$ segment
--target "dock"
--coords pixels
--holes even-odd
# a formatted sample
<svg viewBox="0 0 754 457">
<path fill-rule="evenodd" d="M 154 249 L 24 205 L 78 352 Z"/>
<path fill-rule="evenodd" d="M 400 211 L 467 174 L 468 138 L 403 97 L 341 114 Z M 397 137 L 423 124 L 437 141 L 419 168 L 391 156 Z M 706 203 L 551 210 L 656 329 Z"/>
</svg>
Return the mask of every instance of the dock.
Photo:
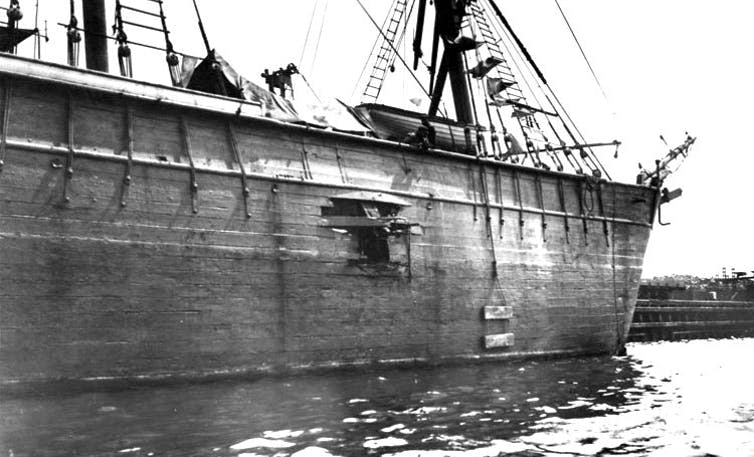
<svg viewBox="0 0 754 457">
<path fill-rule="evenodd" d="M 687 300 L 661 299 L 639 299 L 637 305 L 628 339 L 631 342 L 709 338 L 746 337 L 754 337 L 754 301 Z"/>
</svg>

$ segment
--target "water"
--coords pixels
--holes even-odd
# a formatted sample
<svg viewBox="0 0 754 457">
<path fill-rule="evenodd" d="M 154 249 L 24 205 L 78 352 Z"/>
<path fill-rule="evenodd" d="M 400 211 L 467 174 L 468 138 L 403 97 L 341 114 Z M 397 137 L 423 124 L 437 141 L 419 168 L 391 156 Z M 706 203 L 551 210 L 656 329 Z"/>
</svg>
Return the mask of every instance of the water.
<svg viewBox="0 0 754 457">
<path fill-rule="evenodd" d="M 631 456 L 754 456 L 754 400 L 752 359 L 754 339 L 631 344 L 628 357 L 604 357 L 428 369 L 393 370 L 160 388 L 141 388 L 127 391 L 1 400 L 0 455 L 27 456 L 257 456 L 303 457 L 376 455 L 441 457 L 626 455 Z"/>
</svg>

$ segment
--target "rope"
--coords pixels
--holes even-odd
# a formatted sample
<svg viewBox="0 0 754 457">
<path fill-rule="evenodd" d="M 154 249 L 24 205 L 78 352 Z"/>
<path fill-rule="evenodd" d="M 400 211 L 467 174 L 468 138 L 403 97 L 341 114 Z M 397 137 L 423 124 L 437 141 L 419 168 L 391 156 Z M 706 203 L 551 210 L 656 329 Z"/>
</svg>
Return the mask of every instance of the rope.
<svg viewBox="0 0 754 457">
<path fill-rule="evenodd" d="M 396 50 L 403 45 L 404 49 L 404 55 L 407 55 L 405 36 L 408 29 L 408 19 L 412 12 L 416 2 L 412 0 L 409 8 L 408 0 L 396 0 L 389 11 L 381 30 L 388 30 L 389 33 L 393 23 L 400 27 L 400 19 L 395 18 L 396 13 L 404 20 L 403 26 L 396 29 L 393 39 L 391 49 L 385 48 L 383 44 L 377 54 L 370 76 L 367 80 L 367 85 L 362 95 L 362 100 L 373 98 L 378 100 L 384 86 L 384 83 L 387 77 L 387 71 L 389 68 L 391 73 L 395 71 L 395 60 L 400 57 L 400 53 Z M 382 73 L 379 68 L 381 56 L 386 66 Z M 402 88 L 404 99 L 406 90 L 406 81 L 402 78 Z M 370 88 L 376 90 L 376 94 L 368 94 Z M 371 86 L 372 81 L 377 80 L 378 86 Z M 389 39 L 385 38 L 386 43 L 391 44 Z M 387 50 L 392 51 L 383 55 L 382 53 Z M 402 6 L 403 10 L 399 11 Z"/>
<path fill-rule="evenodd" d="M 299 73 L 299 74 L 307 86 L 313 94 L 319 103 L 323 103 L 322 102 L 320 98 L 316 92 L 312 87 L 306 78 L 302 73 Z"/>
<path fill-rule="evenodd" d="M 360 0 L 355 0 L 361 8 L 368 17 L 380 34 L 390 46 L 393 51 L 412 77 L 422 90 L 427 97 L 430 97 L 430 95 L 423 85 L 416 76 L 410 67 L 403 58 L 395 47 L 385 35 L 384 33 Z"/>
<path fill-rule="evenodd" d="M 525 56 L 528 61 L 543 82 L 547 84 L 546 79 L 534 60 L 523 43 L 515 33 L 507 20 L 497 5 L 494 0 L 488 0 L 504 27 L 507 29 L 519 48 Z"/>
<path fill-rule="evenodd" d="M 352 91 L 350 98 L 353 99 L 359 86 L 361 81 L 364 76 L 369 63 L 371 60 L 373 55 L 377 52 L 379 40 L 381 36 L 379 33 L 375 38 L 372 48 L 366 60 L 362 66 L 362 71 L 357 79 Z M 390 16 L 390 11 L 393 11 L 398 0 L 394 0 L 391 6 L 383 24 L 380 28 L 380 30 L 384 29 L 386 26 Z"/>
<path fill-rule="evenodd" d="M 524 65 L 529 71 L 533 70 L 539 77 L 544 86 L 538 84 L 538 88 L 542 91 L 546 99 L 556 112 L 563 114 L 559 116 L 563 127 L 570 138 L 577 144 L 586 144 L 585 138 L 546 79 L 521 41 L 512 29 L 510 25 L 496 4 L 494 0 L 486 0 L 495 12 L 500 20 L 501 28 L 493 20 L 493 24 L 504 31 L 501 35 L 513 41 L 517 46 L 514 47 L 521 59 L 529 63 L 529 66 Z M 601 170 L 608 179 L 611 179 L 610 175 L 591 149 L 588 149 L 589 159 L 594 163 L 595 167 L 593 167 L 583 158 L 581 158 L 585 165 L 594 173 L 595 170 Z M 501 40 L 504 47 L 510 53 L 514 65 L 519 72 L 523 73 L 517 63 L 516 54 L 512 53 L 504 41 Z M 527 88 L 532 93 L 534 100 L 538 105 L 542 106 L 525 77 L 524 82 Z M 547 92 L 549 92 L 557 103 L 557 107 L 547 93 Z M 568 125 L 569 123 L 577 134 L 576 136 Z M 574 156 L 577 166 L 579 161 Z M 556 136 L 559 136 L 552 126 Z"/>
<path fill-rule="evenodd" d="M 317 61 L 317 57 L 322 35 L 326 18 L 327 9 L 329 4 L 329 0 L 325 0 L 324 9 L 322 15 L 322 21 L 321 21 L 317 39 L 315 46 L 314 53 L 312 60 L 312 64 L 310 70 L 312 74 Z"/>
<path fill-rule="evenodd" d="M 36 0 L 35 13 L 34 27 L 36 32 L 34 36 L 34 57 L 41 60 L 41 39 L 39 30 L 38 26 L 39 18 L 39 0 Z"/>
<path fill-rule="evenodd" d="M 503 153 L 501 149 L 496 127 L 494 123 L 490 108 L 490 100 L 487 92 L 482 85 L 481 80 L 477 80 L 477 87 L 484 96 L 484 101 L 487 117 L 490 127 L 490 139 L 494 158 L 499 159 L 501 158 Z"/>
<path fill-rule="evenodd" d="M 315 14 L 319 5 L 320 0 L 316 0 L 314 7 L 311 14 L 311 18 L 308 26 L 306 35 L 298 63 L 298 67 L 301 68 L 307 47 L 311 32 L 313 23 L 314 23 Z"/>
<path fill-rule="evenodd" d="M 554 0 L 561 14 L 578 47 L 587 65 L 605 100 L 609 106 L 609 101 L 605 91 L 598 78 L 589 60 L 586 55 L 584 50 L 562 8 L 558 0 Z"/>
<path fill-rule="evenodd" d="M 561 118 L 564 127 L 575 143 L 586 144 L 586 139 L 579 129 L 564 106 L 550 86 L 548 84 L 547 87 L 564 114 L 566 119 Z M 587 149 L 591 156 L 601 168 L 608 180 L 612 179 L 607 171 L 591 149 Z M 577 138 L 567 126 L 564 120 L 567 119 L 573 127 L 576 132 L 581 139 L 580 142 Z M 584 162 L 594 173 L 594 169 L 585 161 Z"/>
<path fill-rule="evenodd" d="M 205 46 L 206 53 L 209 55 L 212 51 L 206 32 L 200 12 L 197 5 L 196 0 L 193 0 L 193 4 L 198 22 L 199 29 Z"/>
<path fill-rule="evenodd" d="M 523 67 L 535 78 L 539 90 L 544 93 L 538 78 L 532 73 L 533 63 L 530 56 L 524 55 L 521 46 L 509 46 L 504 37 L 516 43 L 517 37 L 513 35 L 511 28 L 501 27 L 496 21 L 491 21 L 490 26 L 494 28 L 501 38 L 498 42 L 506 52 L 513 66 L 510 70 L 515 69 L 522 77 L 524 86 L 528 90 L 528 94 L 533 98 L 535 107 L 544 110 L 543 105 L 529 81 L 525 76 Z M 542 160 L 535 148 L 532 140 L 524 128 L 522 119 L 518 118 L 518 123 L 527 146 L 527 152 L 522 163 L 529 157 L 532 161 L 533 165 L 538 168 L 550 169 Z M 526 122 L 528 128 L 536 127 L 542 134 L 545 143 L 549 145 L 549 141 L 536 116 L 532 114 Z M 553 153 L 548 151 L 546 154 L 558 170 L 562 170 L 562 164 Z M 549 116 L 545 115 L 546 121 L 556 137 L 560 139 L 560 136 L 550 121 Z M 503 76 L 499 68 L 494 69 L 498 76 Z M 488 2 L 488 6 L 495 10 L 495 6 Z M 479 8 L 486 9 L 485 5 L 480 4 Z M 532 65 L 525 65 L 528 59 Z M 522 96 L 527 97 L 522 88 Z M 499 113 L 500 107 L 496 107 Z M 521 59 L 521 64 L 517 61 Z M 553 111 L 557 111 L 553 106 Z"/>
<path fill-rule="evenodd" d="M 594 203 L 593 186 L 592 177 L 587 176 L 583 179 L 586 185 L 582 187 L 582 200 L 584 208 L 587 212 L 586 214 L 590 216 L 593 214 L 595 201 Z M 587 198 L 586 200 L 587 193 L 587 189 L 589 192 L 589 204 L 587 204 Z"/>
<path fill-rule="evenodd" d="M 555 112 L 562 111 L 565 117 L 579 134 L 581 138 L 581 143 L 586 143 L 585 138 L 581 134 L 562 103 L 549 85 L 543 78 L 542 80 L 545 86 L 553 96 L 557 102 L 560 109 L 559 111 L 545 91 L 541 84 L 537 83 L 538 87 L 543 93 L 547 101 Z M 580 143 L 566 123 L 564 117 L 559 115 L 562 124 L 567 133 L 576 144 Z M 512 61 L 517 70 L 523 75 L 522 71 L 515 59 L 515 54 L 511 52 L 506 43 L 502 41 L 503 46 L 512 58 Z M 529 84 L 527 79 L 524 77 L 524 83 L 531 93 L 537 105 L 541 108 L 543 106 Z M 559 135 L 550 121 L 548 116 L 548 123 L 558 139 L 563 143 Z M 514 47 L 518 52 L 522 58 L 520 48 Z M 524 66 L 528 69 L 531 75 L 531 68 Z M 591 169 L 586 162 L 584 163 Z"/>
<path fill-rule="evenodd" d="M 472 121 L 474 125 L 478 127 L 478 116 L 476 102 L 470 75 L 467 70 L 469 67 L 468 63 L 468 59 L 465 52 L 462 53 L 464 69 L 464 73 L 466 80 L 470 97 L 472 108 Z"/>
<path fill-rule="evenodd" d="M 611 248 L 612 260 L 612 276 L 614 305 L 614 309 L 616 321 L 616 350 L 621 346 L 621 330 L 618 307 L 616 268 L 615 228 L 616 214 L 616 190 L 613 185 L 612 193 L 613 199 L 612 218 L 612 222 L 611 226 L 612 230 L 612 244 Z M 624 301 L 624 312 L 626 311 Z"/>
<path fill-rule="evenodd" d="M 408 20 L 412 13 L 415 5 L 415 0 L 412 0 L 411 4 L 408 10 L 404 10 L 403 19 L 404 17 L 404 24 L 396 41 L 396 44 L 398 47 L 403 46 L 403 54 L 407 54 L 406 49 L 407 41 L 404 41 L 405 36 L 408 29 Z M 393 66 L 395 62 L 396 55 L 392 55 L 390 65 Z"/>
<path fill-rule="evenodd" d="M 131 58 L 131 52 L 127 35 L 124 30 L 124 22 L 122 16 L 122 6 L 120 0 L 116 0 L 115 13 L 115 25 L 114 30 L 117 31 L 116 36 L 116 40 L 118 44 L 118 60 L 121 76 L 130 78 L 133 77 L 133 70 Z"/>
<path fill-rule="evenodd" d="M 165 16 L 162 1 L 159 4 L 159 13 L 165 41 L 166 45 L 166 50 L 167 54 L 173 53 L 174 47 L 170 39 Z"/>
<path fill-rule="evenodd" d="M 544 95 L 552 110 L 557 113 L 558 111 L 546 93 L 542 85 L 542 81 L 535 75 L 531 65 L 526 65 L 526 57 L 518 47 L 514 46 L 509 47 L 503 37 L 506 37 L 513 41 L 509 31 L 504 27 L 501 28 L 497 22 L 491 21 L 492 25 L 500 35 L 501 39 L 499 41 L 508 54 L 515 68 L 524 76 L 521 67 L 525 68 L 529 75 L 533 78 L 536 83 L 537 89 Z M 536 104 L 540 109 L 544 109 L 544 104 L 542 103 L 530 84 L 527 78 L 523 78 L 524 84 L 531 94 Z M 564 141 L 550 119 L 550 116 L 544 115 L 545 119 L 550 129 L 553 133 L 560 144 L 565 145 Z M 563 168 L 562 163 L 557 155 L 548 150 L 548 155 L 560 172 Z M 523 63 L 520 67 L 516 59 L 516 53 Z M 534 117 L 537 127 L 541 129 L 538 120 Z M 577 170 L 569 159 L 569 163 L 576 172 Z M 511 48 L 516 51 L 515 55 L 511 50 Z M 500 75 L 499 69 L 497 74 Z"/>
<path fill-rule="evenodd" d="M 579 49 L 585 61 L 608 106 L 611 105 L 605 91 L 598 78 L 584 50 L 564 12 L 558 0 L 554 0 L 561 14 Z M 593 151 L 590 148 L 589 152 L 592 156 L 592 159 L 596 162 L 599 167 L 605 174 L 608 179 L 612 179 L 606 169 Z M 583 135 L 579 132 L 577 127 L 573 121 L 569 119 L 578 133 L 585 142 Z"/>
<path fill-rule="evenodd" d="M 60 24 L 66 26 L 67 43 L 68 65 L 73 66 L 78 66 L 78 54 L 81 38 L 78 28 L 78 21 L 75 15 L 75 7 L 74 0 L 70 0 L 70 17 L 68 25 Z"/>
</svg>

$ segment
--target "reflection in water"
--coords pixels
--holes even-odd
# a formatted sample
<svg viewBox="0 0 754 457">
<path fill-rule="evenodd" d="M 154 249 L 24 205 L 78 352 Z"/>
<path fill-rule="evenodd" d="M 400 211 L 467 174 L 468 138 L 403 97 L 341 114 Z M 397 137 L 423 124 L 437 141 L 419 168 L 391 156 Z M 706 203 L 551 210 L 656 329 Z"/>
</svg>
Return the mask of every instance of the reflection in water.
<svg viewBox="0 0 754 457">
<path fill-rule="evenodd" d="M 141 388 L 130 391 L 2 400 L 0 423 L 0 456 L 105 455 L 144 456 L 345 456 L 362 455 L 479 457 L 484 456 L 674 455 L 689 456 L 720 455 L 754 455 L 754 395 L 751 388 L 750 356 L 754 351 L 754 339 L 680 342 L 630 345 L 628 357 L 603 357 L 427 369 L 393 370 L 273 379 L 251 382 L 217 383 L 167 388 Z"/>
</svg>

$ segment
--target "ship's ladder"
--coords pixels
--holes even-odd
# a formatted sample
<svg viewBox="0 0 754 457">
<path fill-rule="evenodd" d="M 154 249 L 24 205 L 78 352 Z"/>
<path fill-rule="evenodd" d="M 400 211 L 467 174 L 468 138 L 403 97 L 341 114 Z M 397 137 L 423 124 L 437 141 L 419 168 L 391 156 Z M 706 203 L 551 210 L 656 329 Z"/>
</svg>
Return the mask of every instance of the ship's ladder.
<svg viewBox="0 0 754 457">
<path fill-rule="evenodd" d="M 133 77 L 133 71 L 128 37 L 125 31 L 126 26 L 131 26 L 147 31 L 160 33 L 164 36 L 166 57 L 173 85 L 180 85 L 180 70 L 179 66 L 180 60 L 172 44 L 163 7 L 163 0 L 134 0 L 134 4 L 127 4 L 122 0 L 116 0 L 115 19 L 113 30 L 119 45 L 118 53 L 121 75 L 127 77 Z M 161 50 L 159 46 L 141 45 L 152 49 Z M 158 24 L 147 22 L 151 20 L 153 22 L 159 20 Z"/>
<path fill-rule="evenodd" d="M 407 11 L 408 0 L 394 0 L 393 5 L 383 27 L 383 30 L 378 38 L 375 48 L 377 51 L 377 56 L 362 96 L 362 103 L 374 102 L 378 99 L 384 83 L 388 70 L 394 70 L 394 65 L 395 51 L 405 32 L 406 11 Z M 398 35 L 401 30 L 404 30 L 400 37 Z"/>
<path fill-rule="evenodd" d="M 525 104 L 526 100 L 525 96 L 500 45 L 500 40 L 496 35 L 487 19 L 487 13 L 479 1 L 472 1 L 469 5 L 470 14 L 464 17 L 463 31 L 471 34 L 480 45 L 476 52 L 479 57 L 478 65 L 489 58 L 499 62 L 491 71 L 495 76 L 501 78 L 506 87 L 501 95 L 504 99 Z"/>
<path fill-rule="evenodd" d="M 468 3 L 469 14 L 465 16 L 462 25 L 462 31 L 471 35 L 480 46 L 475 50 L 476 58 L 476 69 L 482 68 L 482 72 L 472 76 L 479 80 L 485 80 L 488 84 L 493 80 L 503 89 L 497 94 L 490 94 L 488 87 L 482 87 L 481 91 L 485 92 L 486 103 L 494 105 L 499 112 L 500 107 L 508 105 L 512 108 L 512 113 L 526 141 L 527 158 L 530 158 L 535 166 L 544 166 L 536 149 L 548 147 L 549 141 L 541 129 L 535 116 L 535 111 L 542 111 L 530 106 L 511 66 L 511 61 L 506 58 L 501 45 L 503 37 L 498 37 L 488 19 L 488 13 L 480 0 L 475 0 Z"/>
</svg>

